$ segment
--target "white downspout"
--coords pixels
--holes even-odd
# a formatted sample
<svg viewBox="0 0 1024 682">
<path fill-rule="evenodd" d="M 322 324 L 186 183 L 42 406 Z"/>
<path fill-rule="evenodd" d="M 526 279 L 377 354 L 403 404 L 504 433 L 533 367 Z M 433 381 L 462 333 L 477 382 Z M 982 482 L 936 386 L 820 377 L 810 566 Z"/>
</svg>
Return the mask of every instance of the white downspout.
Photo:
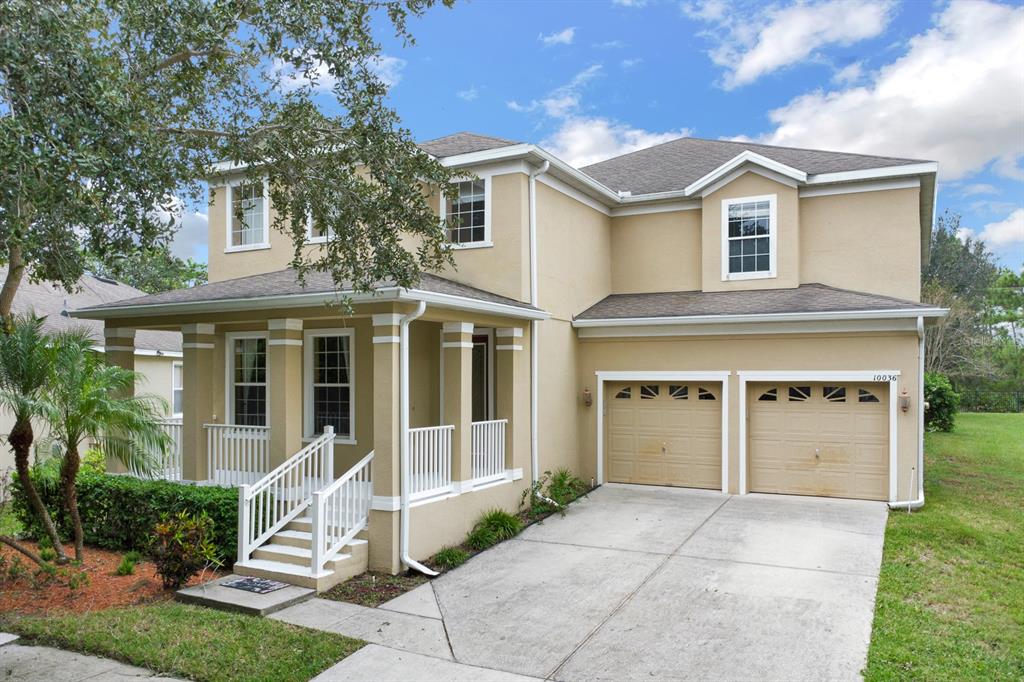
<svg viewBox="0 0 1024 682">
<path fill-rule="evenodd" d="M 539 326 L 537 320 L 531 320 L 530 327 L 531 397 L 530 407 L 531 433 L 531 479 L 534 483 L 539 479 L 538 420 L 538 384 L 539 342 L 538 338 Z M 537 243 L 536 204 L 536 178 L 549 170 L 550 162 L 545 160 L 538 168 L 529 173 L 528 189 L 529 199 L 529 247 L 530 269 L 530 304 L 538 308 Z"/>
<path fill-rule="evenodd" d="M 400 391 L 400 487 L 401 491 L 400 504 L 400 560 L 407 567 L 429 576 L 435 576 L 439 574 L 409 557 L 409 490 L 410 486 L 409 475 L 409 331 L 410 323 L 424 314 L 427 304 L 421 300 L 414 311 L 403 317 L 400 323 Z"/>
<path fill-rule="evenodd" d="M 917 465 L 914 473 L 918 491 L 918 498 L 910 501 L 890 503 L 889 507 L 893 509 L 905 509 L 909 511 L 920 508 L 924 505 L 924 413 L 925 409 L 924 400 L 924 374 L 925 352 L 925 339 L 924 318 L 920 315 L 917 319 L 917 331 L 919 339 L 919 381 L 918 404 L 918 424 L 919 432 Z"/>
</svg>

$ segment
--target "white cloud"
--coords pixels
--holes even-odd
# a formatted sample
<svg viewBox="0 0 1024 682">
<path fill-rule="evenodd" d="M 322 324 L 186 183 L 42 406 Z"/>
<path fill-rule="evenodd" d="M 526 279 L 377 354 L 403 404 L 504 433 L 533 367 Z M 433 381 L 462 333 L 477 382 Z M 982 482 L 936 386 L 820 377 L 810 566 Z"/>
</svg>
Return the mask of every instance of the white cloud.
<svg viewBox="0 0 1024 682">
<path fill-rule="evenodd" d="M 611 0 L 614 5 L 625 7 L 642 7 L 647 4 L 647 0 Z"/>
<path fill-rule="evenodd" d="M 561 31 L 546 35 L 542 34 L 538 35 L 538 39 L 547 47 L 560 44 L 569 45 L 574 41 L 576 27 L 567 27 Z"/>
<path fill-rule="evenodd" d="M 973 239 L 975 236 L 975 231 L 970 228 L 963 227 L 958 229 L 955 235 L 962 243 L 966 243 L 967 239 Z"/>
<path fill-rule="evenodd" d="M 287 92 L 310 86 L 314 92 L 330 92 L 337 82 L 337 78 L 330 73 L 327 64 L 315 59 L 314 68 L 310 70 L 309 74 L 297 72 L 292 65 L 278 58 L 273 61 L 270 74 L 281 78 L 281 87 Z M 397 57 L 381 54 L 371 59 L 368 65 L 370 70 L 389 88 L 393 87 L 400 82 L 403 70 L 407 62 L 403 59 Z"/>
<path fill-rule="evenodd" d="M 619 49 L 624 47 L 625 43 L 621 40 L 612 40 L 594 44 L 593 47 L 599 49 Z"/>
<path fill-rule="evenodd" d="M 404 59 L 392 56 L 382 54 L 374 57 L 370 64 L 370 68 L 379 79 L 389 88 L 393 87 L 399 83 L 402 77 L 402 73 L 407 63 Z"/>
<path fill-rule="evenodd" d="M 1010 178 L 1024 173 L 1019 163 L 1024 151 L 1024 106 L 1024 79 L 1020 76 L 1024 58 L 1024 8 L 978 1 L 954 0 L 937 16 L 935 26 L 909 40 L 905 54 L 875 72 L 866 85 L 828 92 L 816 91 L 798 97 L 768 114 L 776 129 L 758 140 L 767 143 L 939 160 L 943 180 L 953 180 L 978 171 L 994 161 L 994 171 Z"/>
<path fill-rule="evenodd" d="M 563 118 L 578 110 L 582 88 L 602 73 L 602 65 L 594 64 L 576 74 L 568 83 L 553 90 L 540 100 L 532 100 L 526 104 L 522 104 L 514 100 L 507 102 L 508 108 L 516 112 L 527 113 L 539 110 L 543 111 L 546 115 L 555 118 Z"/>
<path fill-rule="evenodd" d="M 960 189 L 959 194 L 963 197 L 987 194 L 998 194 L 999 190 L 991 184 L 985 183 L 975 183 L 967 185 Z"/>
<path fill-rule="evenodd" d="M 1004 220 L 987 224 L 980 233 L 980 237 L 989 247 L 1001 247 L 1018 243 L 1024 244 L 1024 208 L 1017 208 Z"/>
<path fill-rule="evenodd" d="M 723 82 L 725 89 L 731 89 L 754 82 L 760 77 L 809 58 L 822 48 L 831 45 L 847 46 L 878 35 L 885 29 L 892 17 L 894 5 L 890 0 L 830 0 L 815 3 L 801 2 L 785 7 L 771 5 L 762 10 L 746 14 L 729 7 L 719 0 L 683 5 L 683 11 L 690 17 L 714 24 L 714 29 L 703 34 L 718 42 L 709 54 L 715 63 L 727 69 Z"/>
<path fill-rule="evenodd" d="M 464 100 L 468 102 L 478 99 L 479 93 L 476 87 L 471 87 L 467 89 L 461 90 L 456 92 L 457 97 Z"/>
<path fill-rule="evenodd" d="M 833 75 L 832 80 L 835 83 L 848 86 L 860 81 L 863 75 L 863 66 L 861 62 L 854 62 L 836 71 Z"/>
<path fill-rule="evenodd" d="M 657 133 L 638 128 L 603 117 L 572 116 L 564 120 L 555 132 L 542 141 L 542 146 L 573 166 L 580 167 L 620 155 L 689 135 L 690 131 L 686 129 Z"/>
<path fill-rule="evenodd" d="M 625 59 L 620 62 L 620 66 L 624 69 L 631 69 L 639 65 L 643 62 L 643 58 L 628 58 L 630 59 Z"/>
</svg>

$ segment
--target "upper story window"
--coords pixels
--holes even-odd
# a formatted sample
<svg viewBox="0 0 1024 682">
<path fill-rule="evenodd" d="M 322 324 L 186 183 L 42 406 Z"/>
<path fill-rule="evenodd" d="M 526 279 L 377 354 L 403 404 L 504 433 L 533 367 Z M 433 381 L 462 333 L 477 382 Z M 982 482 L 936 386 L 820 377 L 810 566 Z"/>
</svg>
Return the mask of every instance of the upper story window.
<svg viewBox="0 0 1024 682">
<path fill-rule="evenodd" d="M 335 233 L 323 218 L 316 218 L 311 215 L 307 222 L 307 230 L 306 239 L 307 243 L 326 243 Z M 333 218 L 337 216 L 329 216 Z"/>
<path fill-rule="evenodd" d="M 269 228 L 268 205 L 264 182 L 246 182 L 227 186 L 228 200 L 228 232 L 227 251 L 263 248 L 269 247 Z"/>
<path fill-rule="evenodd" d="M 449 241 L 457 247 L 490 245 L 490 228 L 489 181 L 485 178 L 455 183 L 458 187 L 458 196 L 444 202 L 444 217 L 449 221 L 448 232 Z"/>
<path fill-rule="evenodd" d="M 722 202 L 723 243 L 722 250 L 722 280 L 731 280 L 775 277 L 776 263 L 776 194 L 767 196 L 726 199 Z"/>
</svg>

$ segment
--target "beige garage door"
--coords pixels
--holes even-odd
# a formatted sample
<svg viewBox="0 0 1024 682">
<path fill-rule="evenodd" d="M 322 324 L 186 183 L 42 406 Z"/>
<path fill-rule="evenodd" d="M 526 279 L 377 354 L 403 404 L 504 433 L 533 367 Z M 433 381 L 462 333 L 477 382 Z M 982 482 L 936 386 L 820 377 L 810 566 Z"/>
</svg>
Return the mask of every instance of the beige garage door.
<svg viewBox="0 0 1024 682">
<path fill-rule="evenodd" d="M 614 482 L 710 488 L 721 489 L 721 390 L 718 384 L 674 383 L 611 383 L 606 386 L 607 414 L 606 458 L 609 481 Z"/>
<path fill-rule="evenodd" d="M 750 491 L 884 500 L 888 498 L 888 384 L 771 383 L 750 385 L 748 399 L 748 455 L 749 487 Z"/>
</svg>

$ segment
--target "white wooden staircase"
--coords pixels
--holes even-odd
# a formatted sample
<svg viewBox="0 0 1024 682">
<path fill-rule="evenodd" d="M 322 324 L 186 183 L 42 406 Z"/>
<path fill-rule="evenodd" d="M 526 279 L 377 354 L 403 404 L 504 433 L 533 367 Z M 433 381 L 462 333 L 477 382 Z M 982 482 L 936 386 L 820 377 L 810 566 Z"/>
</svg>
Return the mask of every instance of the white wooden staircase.
<svg viewBox="0 0 1024 682">
<path fill-rule="evenodd" d="M 328 426 L 325 433 L 255 484 L 239 487 L 239 519 L 238 558 L 234 566 L 234 573 L 277 580 L 322 591 L 367 570 L 368 554 L 366 530 L 372 493 L 371 468 L 373 453 L 369 454 L 338 479 L 333 479 L 333 431 Z"/>
</svg>

